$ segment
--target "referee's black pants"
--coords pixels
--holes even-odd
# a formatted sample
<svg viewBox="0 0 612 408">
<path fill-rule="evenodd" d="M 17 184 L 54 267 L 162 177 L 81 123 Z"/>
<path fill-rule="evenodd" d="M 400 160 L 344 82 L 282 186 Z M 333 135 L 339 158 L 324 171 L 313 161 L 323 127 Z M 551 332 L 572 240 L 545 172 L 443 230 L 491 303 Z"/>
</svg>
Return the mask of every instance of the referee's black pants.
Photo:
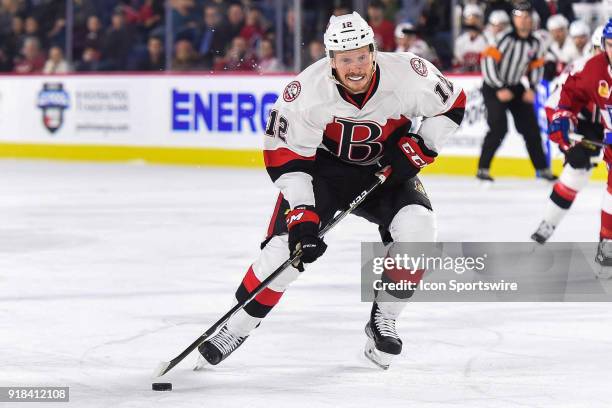
<svg viewBox="0 0 612 408">
<path fill-rule="evenodd" d="M 501 102 L 496 95 L 496 89 L 484 84 L 482 90 L 484 102 L 487 110 L 487 122 L 489 129 L 484 140 L 478 166 L 479 169 L 489 169 L 493 158 L 497 150 L 500 146 L 508 130 L 506 111 L 510 111 L 513 117 L 516 129 L 524 137 L 529 156 L 536 171 L 548 168 L 547 162 L 543 148 L 538 124 L 533 105 L 522 101 L 522 96 L 525 90 L 522 85 L 508 87 L 514 94 L 514 98 L 508 102 Z"/>
</svg>

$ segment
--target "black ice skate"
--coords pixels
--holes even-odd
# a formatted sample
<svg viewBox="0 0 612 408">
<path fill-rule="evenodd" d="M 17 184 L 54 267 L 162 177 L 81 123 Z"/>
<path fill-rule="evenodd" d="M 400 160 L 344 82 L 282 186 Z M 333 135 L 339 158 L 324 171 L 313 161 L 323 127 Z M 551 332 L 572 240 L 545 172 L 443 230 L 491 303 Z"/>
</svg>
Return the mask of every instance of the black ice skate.
<svg viewBox="0 0 612 408">
<path fill-rule="evenodd" d="M 400 354 L 402 349 L 402 342 L 396 331 L 395 324 L 395 319 L 384 316 L 382 312 L 379 308 L 376 302 L 374 302 L 369 322 L 365 325 L 365 331 L 368 338 L 364 354 L 368 359 L 378 366 L 384 369 L 388 369 L 393 357 Z"/>
<path fill-rule="evenodd" d="M 599 244 L 595 260 L 601 267 L 596 273 L 597 277 L 601 279 L 608 279 L 612 278 L 612 240 L 608 239 L 602 239 Z"/>
<path fill-rule="evenodd" d="M 539 226 L 537 230 L 531 235 L 531 239 L 535 241 L 540 244 L 544 244 L 552 235 L 554 231 L 555 226 L 551 224 L 546 221 L 542 221 Z"/>
<path fill-rule="evenodd" d="M 476 177 L 480 180 L 480 181 L 490 183 L 488 182 L 492 182 L 495 180 L 490 176 L 490 172 L 489 169 L 481 168 L 479 169 L 478 169 Z"/>
<path fill-rule="evenodd" d="M 207 340 L 198 347 L 200 354 L 194 370 L 199 370 L 207 364 L 216 365 L 225 359 L 237 349 L 249 336 L 238 336 L 232 333 L 224 326 L 217 334 L 208 340 Z"/>
</svg>

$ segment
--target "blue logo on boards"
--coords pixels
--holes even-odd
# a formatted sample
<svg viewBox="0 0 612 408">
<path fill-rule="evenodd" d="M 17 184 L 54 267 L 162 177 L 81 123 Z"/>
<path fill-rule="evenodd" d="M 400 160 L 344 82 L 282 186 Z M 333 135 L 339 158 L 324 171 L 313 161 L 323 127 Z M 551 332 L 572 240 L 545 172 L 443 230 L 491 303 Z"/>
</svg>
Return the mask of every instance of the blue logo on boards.
<svg viewBox="0 0 612 408">
<path fill-rule="evenodd" d="M 184 92 L 173 88 L 172 93 L 172 130 L 185 132 L 205 130 L 217 132 L 243 132 L 262 133 L 265 129 L 270 108 L 276 101 L 278 94 L 274 93 L 266 93 L 261 96 L 249 93 L 217 92 L 206 93 L 192 92 Z"/>
<path fill-rule="evenodd" d="M 39 92 L 36 106 L 42 110 L 43 118 L 43 124 L 49 132 L 54 133 L 63 125 L 63 113 L 69 106 L 69 97 L 68 92 L 64 91 L 62 83 L 45 83 L 42 90 Z"/>
</svg>

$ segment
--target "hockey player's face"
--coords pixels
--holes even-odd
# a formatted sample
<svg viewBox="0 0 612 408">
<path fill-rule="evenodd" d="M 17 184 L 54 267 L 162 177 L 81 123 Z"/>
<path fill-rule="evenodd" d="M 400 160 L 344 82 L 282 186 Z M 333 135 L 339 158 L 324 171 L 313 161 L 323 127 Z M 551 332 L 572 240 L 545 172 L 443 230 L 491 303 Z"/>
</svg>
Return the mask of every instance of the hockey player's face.
<svg viewBox="0 0 612 408">
<path fill-rule="evenodd" d="M 605 39 L 604 41 L 605 51 L 606 53 L 611 66 L 612 66 L 612 39 Z"/>
<path fill-rule="evenodd" d="M 372 79 L 374 69 L 373 58 L 373 54 L 367 46 L 354 50 L 339 52 L 335 53 L 334 57 L 331 62 L 332 66 L 336 71 L 337 79 L 352 93 L 364 93 L 368 88 Z"/>
</svg>

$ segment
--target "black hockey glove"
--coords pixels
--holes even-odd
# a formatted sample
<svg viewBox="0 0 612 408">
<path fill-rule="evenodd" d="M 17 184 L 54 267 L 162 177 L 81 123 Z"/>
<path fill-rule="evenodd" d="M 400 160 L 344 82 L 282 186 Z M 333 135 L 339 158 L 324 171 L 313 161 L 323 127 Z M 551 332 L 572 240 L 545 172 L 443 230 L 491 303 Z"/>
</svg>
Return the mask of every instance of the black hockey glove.
<svg viewBox="0 0 612 408">
<path fill-rule="evenodd" d="M 567 162 L 572 168 L 577 169 L 588 169 L 592 166 L 590 161 L 592 156 L 597 153 L 592 149 L 584 145 L 579 143 L 569 148 L 565 153 Z"/>
<path fill-rule="evenodd" d="M 387 140 L 385 148 L 385 158 L 387 163 L 390 164 L 393 170 L 391 177 L 394 182 L 407 180 L 417 175 L 421 169 L 430 164 L 434 161 L 438 154 L 426 146 L 421 136 L 413 133 L 409 133 L 399 136 L 393 136 Z"/>
<path fill-rule="evenodd" d="M 296 252 L 301 250 L 300 264 L 296 266 L 301 272 L 303 269 L 301 263 L 312 263 L 325 252 L 327 245 L 318 236 L 320 220 L 318 215 L 315 211 L 313 206 L 300 205 L 296 207 L 287 214 L 286 220 L 289 233 L 288 242 L 289 240 L 289 249 L 292 256 L 296 254 Z"/>
</svg>

